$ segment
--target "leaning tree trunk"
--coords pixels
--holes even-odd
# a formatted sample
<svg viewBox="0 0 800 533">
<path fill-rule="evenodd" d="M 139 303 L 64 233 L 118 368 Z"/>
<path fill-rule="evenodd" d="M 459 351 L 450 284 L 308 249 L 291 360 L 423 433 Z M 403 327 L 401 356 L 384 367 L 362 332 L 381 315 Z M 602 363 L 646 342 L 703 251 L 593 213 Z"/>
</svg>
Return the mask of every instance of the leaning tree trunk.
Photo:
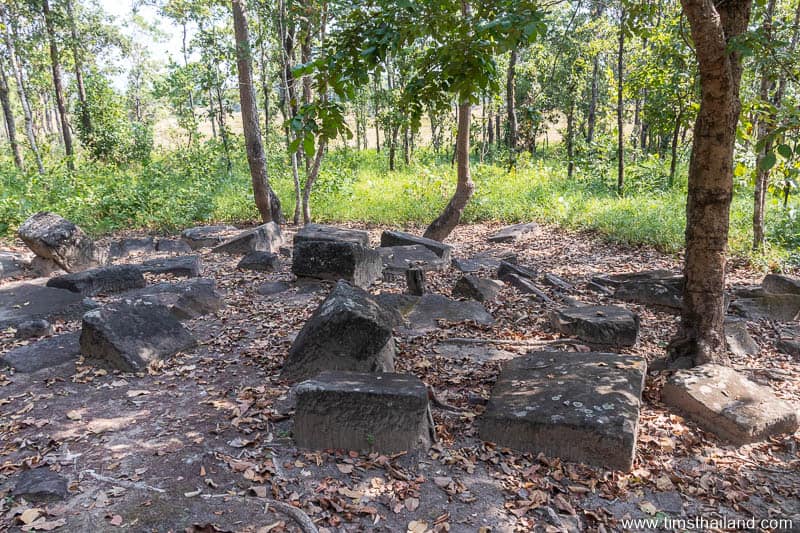
<svg viewBox="0 0 800 533">
<path fill-rule="evenodd" d="M 264 151 L 260 129 L 255 90 L 253 83 L 249 32 L 243 0 L 232 0 L 232 6 L 236 47 L 237 65 L 241 111 L 248 163 L 251 175 L 254 198 L 263 222 L 281 222 L 280 203 L 275 203 L 271 197 L 266 165 L 266 157 Z"/>
<path fill-rule="evenodd" d="M 516 110 L 515 81 L 516 67 L 518 56 L 516 48 L 513 48 L 510 53 L 509 65 L 507 70 L 506 91 L 507 121 L 508 119 L 507 143 L 509 154 L 509 168 L 514 168 L 516 165 L 516 156 L 518 132 Z"/>
<path fill-rule="evenodd" d="M 58 50 L 55 38 L 53 19 L 49 6 L 49 0 L 42 0 L 42 11 L 44 16 L 46 29 L 49 42 L 49 49 L 54 87 L 63 140 L 67 159 L 67 165 L 70 170 L 74 170 L 72 137 L 68 120 L 61 74 L 61 70 Z"/>
<path fill-rule="evenodd" d="M 15 122 L 10 102 L 8 82 L 4 65 L 0 59 L 0 104 L 2 108 L 6 124 L 6 128 L 15 166 L 20 170 L 24 170 L 24 165 L 22 155 L 21 148 L 17 140 Z"/>
<path fill-rule="evenodd" d="M 458 108 L 458 116 L 456 146 L 457 174 L 457 186 L 453 196 L 440 216 L 430 224 L 424 233 L 424 237 L 442 241 L 447 238 L 459 222 L 465 208 L 474 191 L 475 185 L 471 179 L 469 158 L 470 148 L 470 132 L 471 106 L 468 101 L 462 101 Z"/>
<path fill-rule="evenodd" d="M 729 49 L 730 42 L 746 31 L 752 0 L 731 0 L 717 5 L 711 0 L 680 0 L 690 25 L 700 72 L 701 100 L 694 131 L 688 183 L 686 241 L 684 267 L 685 281 L 683 293 L 683 307 L 679 331 L 667 348 L 672 366 L 698 365 L 711 362 L 729 364 L 724 340 L 724 291 L 730 207 L 733 187 L 733 155 L 736 128 L 741 107 L 739 92 L 742 70 L 740 53 Z"/>
<path fill-rule="evenodd" d="M 315 182 L 319 174 L 322 158 L 326 148 L 326 144 L 324 141 L 320 141 L 314 158 L 307 172 L 306 182 L 303 190 L 302 207 L 304 224 L 308 224 L 312 222 L 310 203 L 310 197 Z"/>
</svg>

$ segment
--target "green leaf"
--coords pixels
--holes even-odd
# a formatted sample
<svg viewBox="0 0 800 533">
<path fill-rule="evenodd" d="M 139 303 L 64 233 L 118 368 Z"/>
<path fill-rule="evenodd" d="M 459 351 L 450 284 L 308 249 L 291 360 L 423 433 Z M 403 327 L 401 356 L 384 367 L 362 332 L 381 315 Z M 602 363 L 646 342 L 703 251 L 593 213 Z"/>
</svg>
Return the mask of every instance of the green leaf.
<svg viewBox="0 0 800 533">
<path fill-rule="evenodd" d="M 792 149 L 789 145 L 785 144 L 782 144 L 777 147 L 777 151 L 783 158 L 787 159 L 787 160 L 792 158 L 793 153 Z"/>
<path fill-rule="evenodd" d="M 776 154 L 773 152 L 768 152 L 761 160 L 758 165 L 761 170 L 765 171 L 769 170 L 776 164 L 777 160 Z"/>
</svg>

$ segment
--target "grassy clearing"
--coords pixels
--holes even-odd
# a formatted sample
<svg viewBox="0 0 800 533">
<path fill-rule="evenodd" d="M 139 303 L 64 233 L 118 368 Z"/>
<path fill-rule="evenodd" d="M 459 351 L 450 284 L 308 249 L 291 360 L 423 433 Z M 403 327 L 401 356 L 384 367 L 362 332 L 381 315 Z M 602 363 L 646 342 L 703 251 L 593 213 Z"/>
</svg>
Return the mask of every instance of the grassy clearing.
<svg viewBox="0 0 800 533">
<path fill-rule="evenodd" d="M 236 146 L 232 172 L 228 175 L 219 147 L 211 143 L 191 150 L 161 154 L 149 166 L 123 168 L 85 162 L 72 176 L 63 168 L 51 168 L 45 177 L 12 173 L 10 165 L 0 166 L 0 233 L 11 233 L 30 214 L 44 208 L 58 212 L 95 234 L 123 228 L 171 230 L 206 221 L 249 221 L 257 218 L 251 195 L 248 172 L 242 149 Z M 517 170 L 508 174 L 502 164 L 473 163 L 476 192 L 465 214 L 465 222 L 539 220 L 569 228 L 596 230 L 616 242 L 653 245 L 670 254 L 682 250 L 685 218 L 685 171 L 672 189 L 665 186 L 666 165 L 652 160 L 629 165 L 628 195 L 621 198 L 615 192 L 612 165 L 588 175 L 577 172 L 571 181 L 566 178 L 565 165 L 557 153 L 550 152 L 537 159 L 523 158 Z M 414 164 L 389 172 L 384 154 L 339 149 L 328 154 L 311 204 L 317 221 L 353 221 L 399 225 L 408 223 L 425 224 L 434 218 L 449 199 L 455 183 L 455 171 L 446 155 L 438 156 L 428 151 L 417 152 Z M 771 246 L 766 256 L 752 259 L 770 262 L 800 261 L 800 217 L 792 218 L 791 213 L 800 210 L 796 199 L 789 204 L 796 211 L 784 210 L 775 199 L 769 207 L 768 227 Z M 748 256 L 751 236 L 752 196 L 744 185 L 735 194 L 732 211 L 730 245 L 735 255 Z M 293 206 L 293 187 L 278 139 L 271 143 L 269 173 L 288 215 Z"/>
</svg>

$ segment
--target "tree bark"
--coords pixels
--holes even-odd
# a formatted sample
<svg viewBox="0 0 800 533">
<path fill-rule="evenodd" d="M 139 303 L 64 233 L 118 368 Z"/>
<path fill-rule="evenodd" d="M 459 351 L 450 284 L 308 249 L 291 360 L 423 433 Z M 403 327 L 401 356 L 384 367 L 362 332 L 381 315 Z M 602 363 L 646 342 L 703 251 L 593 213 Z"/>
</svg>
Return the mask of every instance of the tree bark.
<svg viewBox="0 0 800 533">
<path fill-rule="evenodd" d="M 567 114 L 567 134 L 566 142 L 568 166 L 568 172 L 567 176 L 570 181 L 572 179 L 574 171 L 574 116 L 575 104 L 574 100 L 571 100 L 569 106 Z"/>
<path fill-rule="evenodd" d="M 78 98 L 80 105 L 80 115 L 82 128 L 88 135 L 92 130 L 91 117 L 87 105 L 86 98 L 86 94 L 83 77 L 82 64 L 82 55 L 80 52 L 80 47 L 78 37 L 77 27 L 74 16 L 72 0 L 67 0 L 65 4 L 70 25 L 71 43 L 75 76 L 77 88 Z"/>
<path fill-rule="evenodd" d="M 2 107 L 6 125 L 6 128 L 15 166 L 20 170 L 24 170 L 24 164 L 20 145 L 17 140 L 15 122 L 10 103 L 8 82 L 4 64 L 0 57 L 0 104 Z"/>
<path fill-rule="evenodd" d="M 617 176 L 617 193 L 622 196 L 624 192 L 624 135 L 623 131 L 624 123 L 624 102 L 623 98 L 624 76 L 624 46 L 625 42 L 624 25 L 626 14 L 624 8 L 620 14 L 620 23 L 618 41 L 617 74 L 618 81 L 617 104 L 617 127 L 618 131 L 617 148 L 618 169 Z"/>
<path fill-rule="evenodd" d="M 304 224 L 308 224 L 312 222 L 310 204 L 310 196 L 315 182 L 319 174 L 321 163 L 326 147 L 325 143 L 322 143 L 318 146 L 316 154 L 311 165 L 308 170 L 305 185 L 303 191 L 302 203 Z"/>
<path fill-rule="evenodd" d="M 251 52 L 249 41 L 249 31 L 243 0 L 232 0 L 232 7 L 236 45 L 237 68 L 238 74 L 241 111 L 248 163 L 250 169 L 254 198 L 257 207 L 264 223 L 275 221 L 281 223 L 280 204 L 273 206 L 266 166 L 266 159 L 260 130 L 255 88 L 253 84 Z"/>
<path fill-rule="evenodd" d="M 596 54 L 593 60 L 593 67 L 590 93 L 591 91 L 587 120 L 587 132 L 586 136 L 587 144 L 591 144 L 593 141 L 595 132 L 596 122 L 598 95 L 598 83 L 600 63 L 599 54 Z"/>
<path fill-rule="evenodd" d="M 423 236 L 434 240 L 441 241 L 448 237 L 459 222 L 465 208 L 474 191 L 475 186 L 471 179 L 469 158 L 470 150 L 470 134 L 471 106 L 468 101 L 462 101 L 458 108 L 458 116 L 456 146 L 457 174 L 457 183 L 455 193 L 440 216 L 429 225 Z"/>
<path fill-rule="evenodd" d="M 741 108 L 739 93 L 742 71 L 740 53 L 728 49 L 731 41 L 747 30 L 752 0 L 728 0 L 717 5 L 711 0 L 681 0 L 691 31 L 699 67 L 701 90 L 701 100 L 694 131 L 688 183 L 686 241 L 684 265 L 685 280 L 682 315 L 678 333 L 667 349 L 672 366 L 698 365 L 711 362 L 729 364 L 724 340 L 724 291 L 729 218 L 733 187 L 733 154 L 736 128 Z"/>
<path fill-rule="evenodd" d="M 673 132 L 671 144 L 671 156 L 669 180 L 668 184 L 669 188 L 673 188 L 676 171 L 677 163 L 677 152 L 679 136 L 681 129 L 684 111 L 683 107 L 680 106 L 675 122 Z"/>
<path fill-rule="evenodd" d="M 515 81 L 516 65 L 518 58 L 518 53 L 515 47 L 510 53 L 509 64 L 507 72 L 506 95 L 507 117 L 508 121 L 507 144 L 509 151 L 509 168 L 515 167 L 516 163 L 516 156 L 518 132 L 516 110 Z"/>
<path fill-rule="evenodd" d="M 64 145 L 67 158 L 67 165 L 70 170 L 74 170 L 74 154 L 71 133 L 67 115 L 63 86 L 62 81 L 59 54 L 55 38 L 55 33 L 52 14 L 49 5 L 49 0 L 42 0 L 42 10 L 45 21 L 45 25 L 48 38 L 54 89 Z"/>
</svg>

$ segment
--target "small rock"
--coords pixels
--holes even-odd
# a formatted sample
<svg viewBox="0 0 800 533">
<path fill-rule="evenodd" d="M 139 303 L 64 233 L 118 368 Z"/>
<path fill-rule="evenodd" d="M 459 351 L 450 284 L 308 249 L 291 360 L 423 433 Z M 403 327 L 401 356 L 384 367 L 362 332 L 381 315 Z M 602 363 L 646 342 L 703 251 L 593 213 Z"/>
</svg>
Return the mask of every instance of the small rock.
<svg viewBox="0 0 800 533">
<path fill-rule="evenodd" d="M 13 495 L 18 498 L 23 498 L 35 502 L 48 502 L 65 500 L 69 496 L 67 479 L 49 469 L 44 467 L 23 471 L 19 476 L 13 491 Z"/>
<path fill-rule="evenodd" d="M 241 259 L 237 265 L 237 268 L 243 270 L 266 271 L 274 271 L 279 268 L 280 264 L 278 256 L 273 253 L 265 251 L 251 251 Z"/>
<path fill-rule="evenodd" d="M 16 326 L 15 338 L 22 339 L 26 339 L 51 335 L 54 333 L 54 328 L 51 323 L 44 319 L 35 319 L 23 322 L 22 322 Z"/>
<path fill-rule="evenodd" d="M 453 296 L 475 300 L 481 302 L 490 301 L 494 301 L 502 288 L 502 283 L 496 280 L 482 278 L 472 275 L 464 275 L 456 283 L 452 292 Z"/>
</svg>

